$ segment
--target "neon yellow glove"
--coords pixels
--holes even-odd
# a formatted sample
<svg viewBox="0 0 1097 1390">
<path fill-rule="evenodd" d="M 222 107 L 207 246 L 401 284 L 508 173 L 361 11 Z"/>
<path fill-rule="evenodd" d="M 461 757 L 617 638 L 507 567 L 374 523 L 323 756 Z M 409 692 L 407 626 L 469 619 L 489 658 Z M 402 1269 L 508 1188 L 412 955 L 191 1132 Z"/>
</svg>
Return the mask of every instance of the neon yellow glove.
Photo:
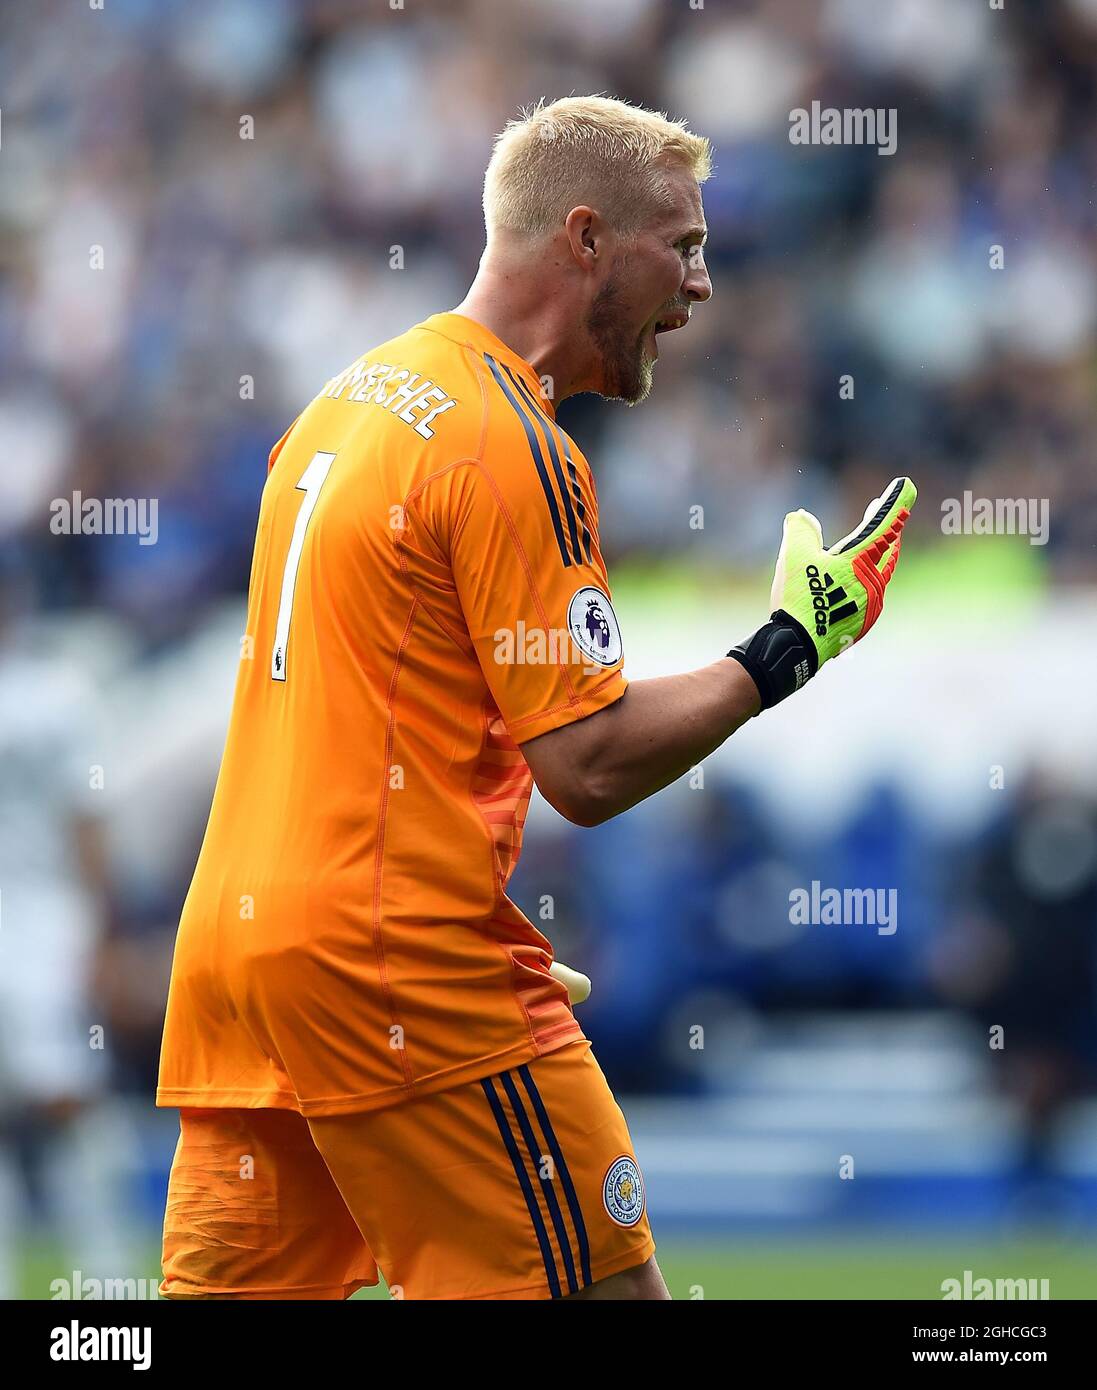
<svg viewBox="0 0 1097 1390">
<path fill-rule="evenodd" d="M 769 708 L 793 693 L 817 673 L 820 666 L 862 638 L 875 623 L 883 607 L 885 589 L 892 576 L 901 550 L 902 531 L 918 493 L 910 478 L 899 477 L 867 507 L 859 527 L 833 546 L 824 547 L 820 523 L 815 516 L 803 509 L 787 514 L 771 592 L 772 620 L 728 653 L 745 667 L 759 689 L 762 709 Z"/>
</svg>

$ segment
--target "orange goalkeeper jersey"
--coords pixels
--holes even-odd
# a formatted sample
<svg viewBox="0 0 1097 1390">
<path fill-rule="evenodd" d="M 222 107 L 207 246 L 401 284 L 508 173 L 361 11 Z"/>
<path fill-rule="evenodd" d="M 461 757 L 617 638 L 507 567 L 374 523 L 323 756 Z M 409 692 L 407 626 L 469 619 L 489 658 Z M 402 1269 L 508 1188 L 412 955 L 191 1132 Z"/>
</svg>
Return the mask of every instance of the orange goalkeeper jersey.
<svg viewBox="0 0 1097 1390">
<path fill-rule="evenodd" d="M 533 781 L 518 744 L 609 705 L 625 693 L 620 636 L 598 543 L 597 502 L 589 465 L 560 427 L 533 368 L 482 326 L 453 313 L 437 315 L 367 354 L 329 382 L 274 448 L 261 508 L 250 583 L 247 630 L 226 745 L 205 839 L 180 922 L 169 994 L 157 1100 L 164 1106 L 286 1107 L 311 1116 L 374 1108 L 510 1068 L 582 1036 L 563 987 L 548 974 L 552 947 L 505 894 L 518 854 Z"/>
</svg>

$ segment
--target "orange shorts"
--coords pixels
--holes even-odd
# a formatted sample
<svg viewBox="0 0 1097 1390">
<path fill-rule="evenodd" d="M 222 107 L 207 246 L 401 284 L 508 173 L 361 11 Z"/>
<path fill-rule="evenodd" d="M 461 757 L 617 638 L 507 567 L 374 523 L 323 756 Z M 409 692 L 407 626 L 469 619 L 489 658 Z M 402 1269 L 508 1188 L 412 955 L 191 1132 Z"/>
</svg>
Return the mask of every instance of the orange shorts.
<svg viewBox="0 0 1097 1390">
<path fill-rule="evenodd" d="M 416 1299 L 539 1299 L 560 1297 L 647 1260 L 655 1249 L 645 1211 L 644 1190 L 625 1120 L 585 1039 L 495 1076 L 377 1111 L 307 1119 L 292 1111 L 184 1108 L 166 1204 L 161 1292 L 168 1297 L 341 1299 L 383 1274 L 394 1296 Z"/>
</svg>

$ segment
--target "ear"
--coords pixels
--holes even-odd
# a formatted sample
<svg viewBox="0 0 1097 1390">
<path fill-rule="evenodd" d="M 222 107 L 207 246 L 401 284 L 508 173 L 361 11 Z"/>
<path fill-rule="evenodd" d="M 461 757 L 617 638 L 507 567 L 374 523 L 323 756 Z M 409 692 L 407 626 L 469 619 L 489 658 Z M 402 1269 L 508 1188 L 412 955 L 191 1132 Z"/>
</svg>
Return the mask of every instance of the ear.
<svg viewBox="0 0 1097 1390">
<path fill-rule="evenodd" d="M 564 225 L 572 257 L 584 270 L 592 271 L 595 267 L 599 251 L 599 242 L 604 231 L 602 220 L 596 212 L 587 205 L 579 205 L 571 210 L 566 216 Z"/>
</svg>

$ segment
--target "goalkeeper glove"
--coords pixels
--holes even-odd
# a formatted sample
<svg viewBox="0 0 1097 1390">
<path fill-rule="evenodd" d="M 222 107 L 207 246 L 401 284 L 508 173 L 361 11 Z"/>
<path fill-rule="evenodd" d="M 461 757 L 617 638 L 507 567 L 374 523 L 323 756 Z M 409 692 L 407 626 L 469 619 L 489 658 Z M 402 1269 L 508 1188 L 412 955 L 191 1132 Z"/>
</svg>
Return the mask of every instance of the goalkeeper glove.
<svg viewBox="0 0 1097 1390">
<path fill-rule="evenodd" d="M 887 585 L 895 569 L 901 547 L 902 531 L 918 493 L 910 478 L 895 478 L 881 496 L 870 502 L 857 529 L 828 549 L 824 547 L 820 524 L 816 517 L 803 509 L 787 514 L 771 592 L 772 619 L 727 654 L 742 663 L 758 687 L 762 709 L 768 709 L 799 689 L 827 661 L 861 639 L 879 618 Z"/>
</svg>

